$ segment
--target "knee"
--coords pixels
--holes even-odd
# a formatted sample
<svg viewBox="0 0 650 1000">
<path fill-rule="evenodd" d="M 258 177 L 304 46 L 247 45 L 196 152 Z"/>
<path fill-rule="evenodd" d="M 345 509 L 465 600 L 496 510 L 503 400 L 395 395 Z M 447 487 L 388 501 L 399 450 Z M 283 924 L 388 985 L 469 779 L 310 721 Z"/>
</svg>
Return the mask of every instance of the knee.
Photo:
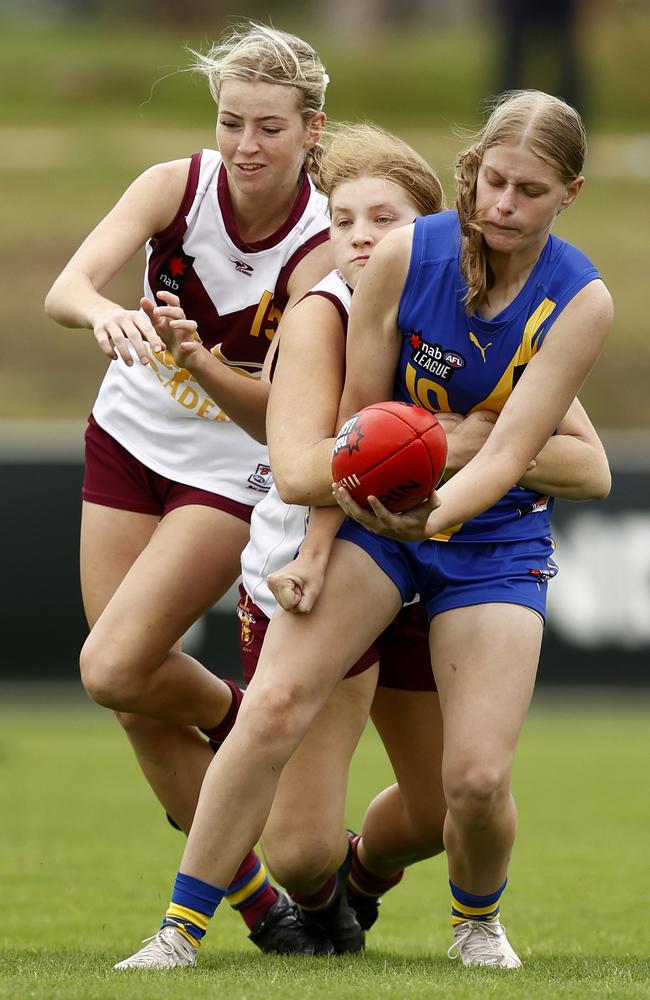
<svg viewBox="0 0 650 1000">
<path fill-rule="evenodd" d="M 339 862 L 337 854 L 338 842 L 321 831 L 286 830 L 274 830 L 269 837 L 266 833 L 263 839 L 264 854 L 269 870 L 276 881 L 291 892 L 308 895 L 319 890 L 329 877 L 337 870 Z"/>
<path fill-rule="evenodd" d="M 273 755 L 288 751 L 289 756 L 304 734 L 311 718 L 308 693 L 300 684 L 281 684 L 273 685 L 266 682 L 248 690 L 238 717 L 238 731 L 245 734 L 253 752 Z"/>
<path fill-rule="evenodd" d="M 113 653 L 94 642 L 91 634 L 82 648 L 80 659 L 81 678 L 84 688 L 91 699 L 101 706 L 115 710 L 128 710 L 137 700 L 141 693 L 141 685 L 125 664 L 118 661 Z"/>
<path fill-rule="evenodd" d="M 445 797 L 449 812 L 457 818 L 462 818 L 475 823 L 488 822 L 491 816 L 510 793 L 510 774 L 494 762 L 474 762 L 458 768 L 445 778 Z"/>
</svg>

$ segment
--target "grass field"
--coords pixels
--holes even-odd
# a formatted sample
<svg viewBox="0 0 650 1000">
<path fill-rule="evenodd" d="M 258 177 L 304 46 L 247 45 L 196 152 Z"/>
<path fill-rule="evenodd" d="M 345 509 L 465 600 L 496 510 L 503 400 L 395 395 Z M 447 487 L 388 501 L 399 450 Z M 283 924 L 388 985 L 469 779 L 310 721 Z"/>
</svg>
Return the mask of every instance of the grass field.
<svg viewBox="0 0 650 1000">
<path fill-rule="evenodd" d="M 503 914 L 512 941 L 526 963 L 521 971 L 462 970 L 444 956 L 450 940 L 445 866 L 439 858 L 411 870 L 400 886 L 387 896 L 364 957 L 317 960 L 266 958 L 247 941 L 240 919 L 224 908 L 207 938 L 198 969 L 164 974 L 111 972 L 112 963 L 133 950 L 142 937 L 154 931 L 164 909 L 181 850 L 181 837 L 169 828 L 136 771 L 125 741 L 110 716 L 81 699 L 50 692 L 38 699 L 6 691 L 0 710 L 0 876 L 5 911 L 0 930 L 0 998 L 170 1000 L 174 998 L 244 1000 L 316 998 L 438 1000 L 583 998 L 620 1000 L 650 996 L 650 952 L 647 933 L 648 881 L 648 696 L 595 698 L 584 694 L 537 697 L 523 735 L 515 776 L 520 828 Z M 349 800 L 349 823 L 359 824 L 365 801 L 391 778 L 374 731 L 368 730 L 355 761 Z"/>
</svg>

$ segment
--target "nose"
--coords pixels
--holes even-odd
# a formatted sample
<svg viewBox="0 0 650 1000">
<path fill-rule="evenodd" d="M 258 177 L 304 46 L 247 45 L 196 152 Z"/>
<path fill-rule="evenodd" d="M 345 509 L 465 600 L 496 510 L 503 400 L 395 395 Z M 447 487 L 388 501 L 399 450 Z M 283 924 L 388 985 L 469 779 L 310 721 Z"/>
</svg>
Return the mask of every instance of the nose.
<svg viewBox="0 0 650 1000">
<path fill-rule="evenodd" d="M 259 147 L 256 135 L 256 130 L 252 127 L 245 126 L 241 131 L 238 143 L 238 149 L 240 153 L 249 153 L 257 151 Z"/>
<path fill-rule="evenodd" d="M 373 237 L 368 225 L 364 222 L 357 222 L 354 226 L 352 233 L 352 243 L 354 247 L 371 245 L 373 242 Z"/>
<path fill-rule="evenodd" d="M 505 215 L 511 215 L 516 209 L 515 195 L 513 190 L 509 185 L 506 186 L 497 203 L 497 209 L 500 214 Z"/>
</svg>

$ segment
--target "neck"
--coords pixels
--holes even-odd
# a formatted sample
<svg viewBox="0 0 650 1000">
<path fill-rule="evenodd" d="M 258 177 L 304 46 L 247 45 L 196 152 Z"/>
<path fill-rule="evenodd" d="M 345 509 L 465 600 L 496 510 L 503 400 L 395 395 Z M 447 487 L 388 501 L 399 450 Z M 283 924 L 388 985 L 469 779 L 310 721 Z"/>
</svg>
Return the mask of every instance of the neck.
<svg viewBox="0 0 650 1000">
<path fill-rule="evenodd" d="M 492 251 L 488 251 L 487 260 L 494 276 L 494 285 L 488 290 L 487 301 L 481 308 L 481 314 L 486 318 L 490 318 L 503 310 L 514 300 L 525 284 L 536 264 L 546 243 L 547 234 L 543 241 L 525 249 L 518 253 L 509 254 Z"/>
<path fill-rule="evenodd" d="M 276 191 L 273 198 L 269 200 L 268 195 L 253 196 L 243 195 L 232 185 L 228 183 L 230 200 L 238 232 L 244 242 L 253 243 L 268 238 L 285 222 L 297 197 L 302 174 L 291 184 L 287 185 Z"/>
</svg>

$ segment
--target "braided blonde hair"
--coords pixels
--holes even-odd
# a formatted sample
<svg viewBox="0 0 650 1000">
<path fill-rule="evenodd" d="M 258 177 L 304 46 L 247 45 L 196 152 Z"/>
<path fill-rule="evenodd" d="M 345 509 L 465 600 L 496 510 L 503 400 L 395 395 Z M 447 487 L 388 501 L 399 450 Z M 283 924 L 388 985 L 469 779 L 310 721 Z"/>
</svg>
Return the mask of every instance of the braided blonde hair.
<svg viewBox="0 0 650 1000">
<path fill-rule="evenodd" d="M 539 91 L 508 91 L 498 99 L 482 129 L 473 136 L 473 143 L 456 159 L 456 204 L 461 228 L 461 270 L 467 286 L 464 303 L 467 314 L 473 315 L 487 299 L 487 294 L 494 280 L 487 258 L 481 223 L 476 211 L 476 190 L 478 173 L 486 150 L 497 145 L 516 142 L 523 143 L 554 170 L 562 182 L 568 185 L 580 175 L 586 153 L 586 135 L 582 121 L 577 111 L 560 99 Z"/>
</svg>

